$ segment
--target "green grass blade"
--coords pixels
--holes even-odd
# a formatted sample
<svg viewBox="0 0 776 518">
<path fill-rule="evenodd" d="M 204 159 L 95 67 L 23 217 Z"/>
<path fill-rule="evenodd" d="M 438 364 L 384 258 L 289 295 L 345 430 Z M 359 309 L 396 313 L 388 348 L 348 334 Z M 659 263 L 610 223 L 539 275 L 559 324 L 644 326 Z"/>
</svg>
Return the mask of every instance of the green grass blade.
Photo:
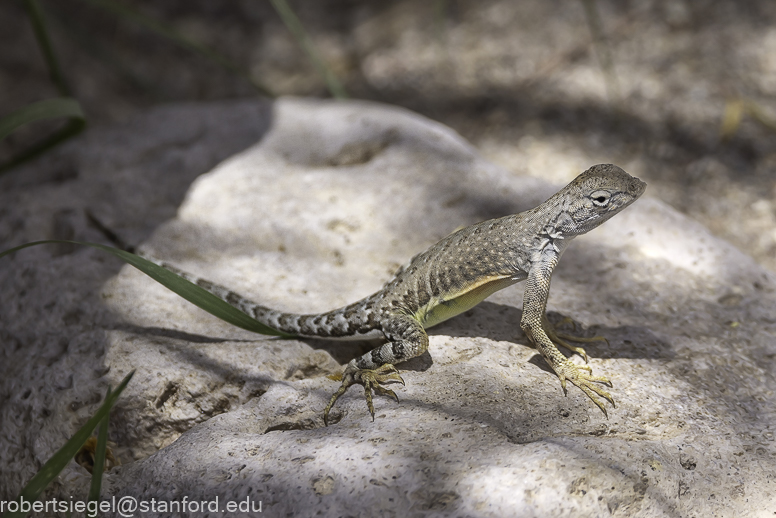
<svg viewBox="0 0 776 518">
<path fill-rule="evenodd" d="M 96 243 L 58 240 L 48 240 L 28 243 L 0 253 L 0 258 L 19 250 L 33 246 L 50 243 L 69 243 L 87 246 L 107 252 L 123 260 L 141 271 L 180 296 L 204 310 L 224 321 L 246 330 L 260 334 L 278 336 L 290 336 L 265 325 L 200 287 L 195 284 L 160 266 L 137 255 L 119 249 Z"/>
<path fill-rule="evenodd" d="M 65 79 L 60 66 L 53 49 L 48 33 L 42 12 L 37 0 L 25 0 L 25 5 L 34 31 L 45 60 L 47 64 L 52 82 L 55 84 L 61 96 L 72 96 L 71 90 Z"/>
<path fill-rule="evenodd" d="M 80 133 L 86 127 L 86 121 L 83 119 L 72 119 L 65 127 L 26 150 L 16 155 L 6 162 L 0 165 L 0 175 L 27 161 L 31 160 L 55 146 Z"/>
<path fill-rule="evenodd" d="M 79 133 L 84 129 L 86 122 L 83 112 L 77 101 L 71 98 L 71 90 L 65 79 L 50 40 L 42 12 L 37 0 L 25 0 L 24 3 L 40 48 L 47 65 L 51 79 L 63 97 L 56 99 L 51 99 L 34 103 L 11 114 L 0 120 L 0 141 L 21 126 L 41 119 L 60 118 L 65 117 L 71 119 L 68 123 L 53 134 L 14 156 L 5 163 L 0 164 L 0 175 L 16 166 L 37 156 L 60 143 Z"/>
<path fill-rule="evenodd" d="M 27 124 L 40 120 L 66 117 L 70 119 L 68 123 L 53 134 L 14 156 L 5 163 L 0 164 L 0 175 L 12 168 L 37 156 L 60 143 L 81 132 L 86 127 L 86 120 L 79 103 L 73 98 L 56 98 L 36 102 L 8 115 L 0 120 L 0 139 L 4 138 L 17 129 Z"/>
<path fill-rule="evenodd" d="M 318 53 L 314 44 L 306 32 L 301 22 L 285 0 L 270 0 L 273 6 L 286 26 L 291 32 L 300 46 L 312 62 L 319 74 L 323 77 L 332 96 L 339 99 L 347 98 L 348 96 L 344 88 L 335 75 L 325 63 Z"/>
<path fill-rule="evenodd" d="M 109 419 L 109 412 L 100 423 L 97 440 L 92 476 L 88 497 L 88 501 L 99 501 L 101 490 L 101 484 L 105 461 L 106 454 Z M 106 395 L 106 399 L 110 397 L 111 389 L 109 385 Z"/>
<path fill-rule="evenodd" d="M 17 129 L 27 124 L 41 120 L 60 118 L 69 118 L 85 120 L 84 114 L 77 100 L 69 97 L 64 97 L 44 100 L 33 103 L 6 116 L 0 120 L 0 141 Z"/>
<path fill-rule="evenodd" d="M 83 0 L 94 6 L 142 26 L 151 31 L 171 41 L 181 47 L 199 54 L 237 75 L 246 79 L 260 93 L 269 97 L 274 97 L 273 93 L 265 86 L 259 83 L 247 72 L 222 55 L 196 42 L 185 37 L 170 27 L 131 8 L 112 0 Z"/>
<path fill-rule="evenodd" d="M 124 378 L 115 391 L 110 394 L 95 414 L 67 441 L 65 445 L 56 452 L 30 480 L 20 493 L 18 501 L 31 502 L 35 502 L 51 481 L 53 481 L 71 460 L 91 435 L 94 429 L 110 412 L 116 401 L 131 379 L 134 374 L 134 370 Z M 2 518 L 23 518 L 29 513 L 20 511 L 15 513 L 6 512 Z"/>
</svg>

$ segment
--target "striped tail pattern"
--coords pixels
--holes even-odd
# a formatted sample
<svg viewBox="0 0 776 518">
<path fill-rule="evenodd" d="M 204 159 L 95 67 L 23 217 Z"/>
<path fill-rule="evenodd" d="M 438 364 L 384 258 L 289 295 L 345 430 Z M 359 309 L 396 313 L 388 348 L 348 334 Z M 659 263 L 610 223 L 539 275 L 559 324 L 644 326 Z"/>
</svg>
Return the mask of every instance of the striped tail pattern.
<svg viewBox="0 0 776 518">
<path fill-rule="evenodd" d="M 384 336 L 381 331 L 374 305 L 379 298 L 378 293 L 336 310 L 315 314 L 296 314 L 279 311 L 261 305 L 227 288 L 181 270 L 159 259 L 143 254 L 137 254 L 172 272 L 204 289 L 217 297 L 269 327 L 287 334 L 303 337 L 352 340 L 379 338 Z"/>
</svg>

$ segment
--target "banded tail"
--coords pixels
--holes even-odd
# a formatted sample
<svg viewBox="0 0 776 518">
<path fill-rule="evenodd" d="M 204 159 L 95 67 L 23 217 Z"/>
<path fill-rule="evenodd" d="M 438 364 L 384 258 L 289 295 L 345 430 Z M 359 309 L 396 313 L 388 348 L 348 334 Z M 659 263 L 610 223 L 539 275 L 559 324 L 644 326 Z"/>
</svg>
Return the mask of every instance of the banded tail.
<svg viewBox="0 0 776 518">
<path fill-rule="evenodd" d="M 279 311 L 261 305 L 227 288 L 179 269 L 154 257 L 136 252 L 142 257 L 174 273 L 200 287 L 265 325 L 284 333 L 302 337 L 333 339 L 370 339 L 383 337 L 373 309 L 375 299 L 374 295 L 333 311 L 315 314 L 298 314 Z"/>
</svg>

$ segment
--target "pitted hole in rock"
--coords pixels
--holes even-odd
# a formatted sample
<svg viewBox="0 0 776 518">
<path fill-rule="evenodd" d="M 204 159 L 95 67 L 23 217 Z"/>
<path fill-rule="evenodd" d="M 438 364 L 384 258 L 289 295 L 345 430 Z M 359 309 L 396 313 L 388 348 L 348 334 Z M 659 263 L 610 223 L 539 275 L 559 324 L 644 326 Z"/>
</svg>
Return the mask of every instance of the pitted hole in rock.
<svg viewBox="0 0 776 518">
<path fill-rule="evenodd" d="M 368 163 L 390 145 L 393 139 L 389 136 L 383 139 L 370 141 L 349 143 L 344 145 L 335 156 L 330 158 L 327 165 L 338 167 L 339 166 L 348 166 Z"/>
<path fill-rule="evenodd" d="M 163 392 L 157 399 L 155 406 L 158 409 L 162 407 L 170 398 L 178 392 L 179 388 L 178 384 L 174 382 L 168 382 Z"/>
<path fill-rule="evenodd" d="M 293 421 L 286 421 L 278 423 L 268 427 L 264 433 L 268 433 L 276 431 L 305 430 L 309 430 L 322 427 L 321 425 L 316 423 L 315 419 L 304 419 L 295 422 Z"/>
</svg>

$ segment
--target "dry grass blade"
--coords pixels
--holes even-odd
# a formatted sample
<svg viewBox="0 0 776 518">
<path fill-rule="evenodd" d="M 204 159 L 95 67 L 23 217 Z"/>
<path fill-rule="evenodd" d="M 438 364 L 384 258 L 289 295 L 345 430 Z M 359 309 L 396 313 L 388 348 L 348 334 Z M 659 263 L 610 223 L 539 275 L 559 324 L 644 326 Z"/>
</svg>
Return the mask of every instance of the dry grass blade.
<svg viewBox="0 0 776 518">
<path fill-rule="evenodd" d="M 323 77 L 332 96 L 339 99 L 347 98 L 348 96 L 344 88 L 335 75 L 320 56 L 314 44 L 296 15 L 285 0 L 270 0 L 273 6 L 286 26 L 291 32 L 300 46 L 312 62 L 319 74 Z"/>
<path fill-rule="evenodd" d="M 96 243 L 59 240 L 47 240 L 27 243 L 0 253 L 0 258 L 25 248 L 44 244 L 63 243 L 68 243 L 87 246 L 109 253 L 123 260 L 190 302 L 220 319 L 228 323 L 255 333 L 276 336 L 290 336 L 267 326 L 202 288 L 170 271 L 144 258 L 126 251 Z"/>
<path fill-rule="evenodd" d="M 69 122 L 55 133 L 13 157 L 8 161 L 0 165 L 0 174 L 20 164 L 37 156 L 54 146 L 79 133 L 85 128 L 86 120 L 79 103 L 73 98 L 55 98 L 36 102 L 8 115 L 0 120 L 0 139 L 4 138 L 20 127 L 33 122 L 47 119 L 68 118 Z"/>
<path fill-rule="evenodd" d="M 12 113 L 0 120 L 0 140 L 6 137 L 17 129 L 27 124 L 40 120 L 62 118 L 68 118 L 84 120 L 84 115 L 77 100 L 70 98 L 56 98 L 35 102 Z"/>
<path fill-rule="evenodd" d="M 91 482 L 88 497 L 88 501 L 98 501 L 100 497 L 101 489 L 102 476 L 104 469 L 107 445 L 108 428 L 110 415 L 107 413 L 99 425 L 96 450 L 94 457 L 94 463 Z M 110 397 L 111 389 L 109 386 L 106 393 L 106 399 Z"/>
</svg>

